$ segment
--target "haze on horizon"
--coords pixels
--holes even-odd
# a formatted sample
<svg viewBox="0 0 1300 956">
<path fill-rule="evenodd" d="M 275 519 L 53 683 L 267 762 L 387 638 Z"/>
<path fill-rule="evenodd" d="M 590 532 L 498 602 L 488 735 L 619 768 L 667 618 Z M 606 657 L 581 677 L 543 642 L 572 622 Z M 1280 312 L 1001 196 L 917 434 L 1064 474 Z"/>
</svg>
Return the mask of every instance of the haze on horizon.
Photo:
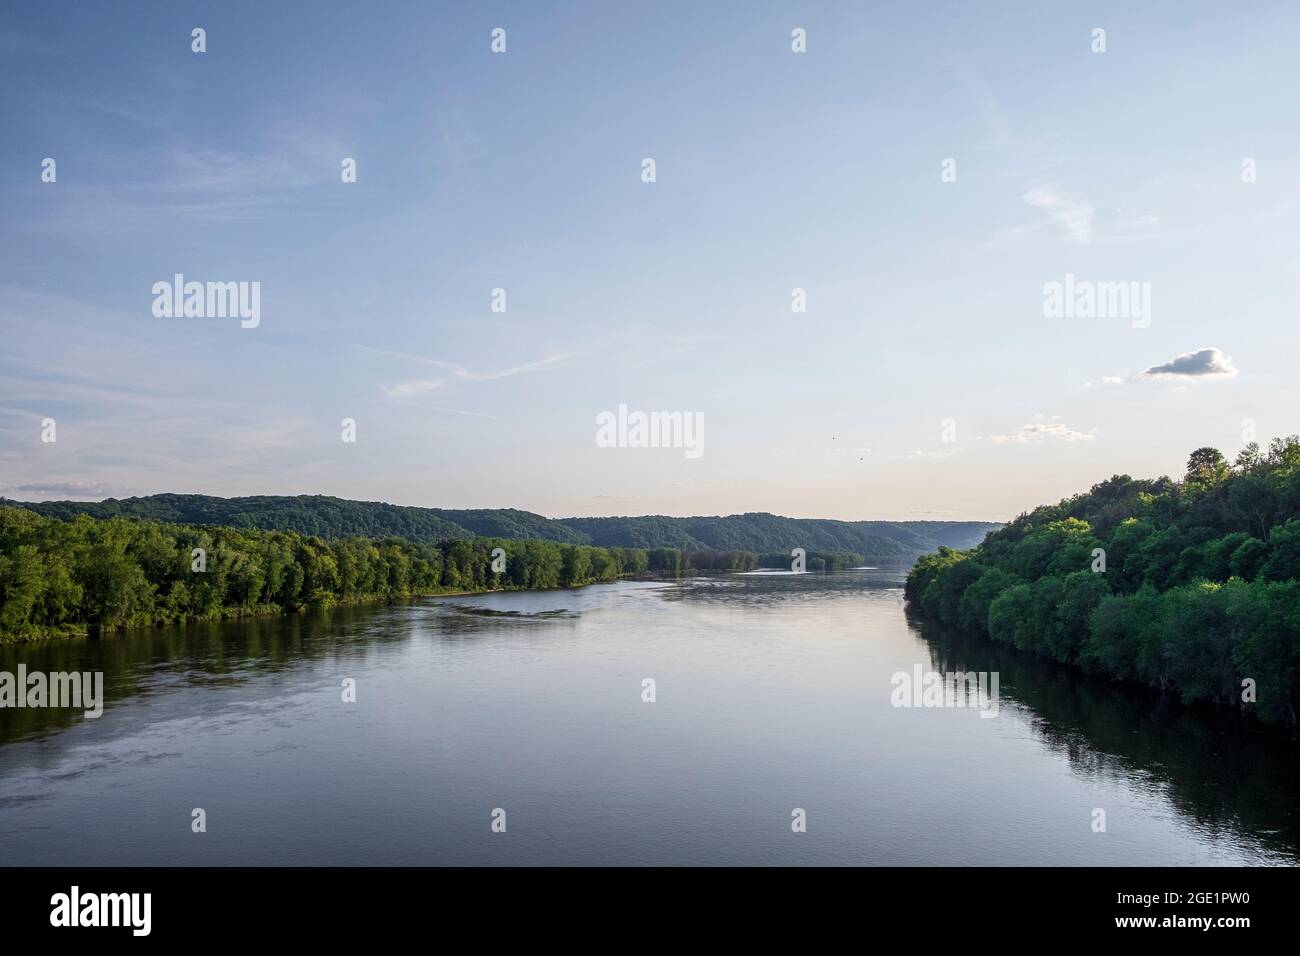
<svg viewBox="0 0 1300 956">
<path fill-rule="evenodd" d="M 1257 15 L 1210 4 L 1095 5 L 1086 11 L 1013 2 L 986 9 L 943 2 L 921 24 L 905 10 L 766 3 L 726 9 L 670 3 L 629 11 L 586 2 L 543 11 L 530 4 L 358 6 L 328 1 L 295 18 L 247 1 L 211 7 L 152 2 L 121 10 L 10 8 L 0 20 L 0 204 L 0 495 L 26 500 L 191 493 L 227 496 L 314 494 L 444 508 L 521 508 L 551 517 L 752 512 L 852 520 L 1004 520 L 1110 477 L 1180 475 L 1190 450 L 1210 443 L 1232 457 L 1255 429 L 1259 442 L 1295 431 L 1300 177 L 1300 128 L 1293 123 L 1298 10 L 1276 3 Z M 260 282 L 261 320 L 155 317 L 151 287 L 179 273 L 193 280 Z M 597 447 L 595 416 L 619 407 L 702 415 L 702 451 Z M 1149 324 L 1124 318 L 1046 318 L 1044 285 L 1067 278 L 1150 284 Z M 340 442 L 341 419 L 357 421 L 357 442 Z M 43 158 L 57 160 L 57 182 L 41 182 Z M 495 27 L 507 30 L 507 52 L 489 50 Z M 340 181 L 343 159 L 357 160 L 357 182 Z M 191 29 L 202 26 L 208 51 L 191 52 Z M 793 28 L 806 30 L 807 53 L 791 52 Z M 57 421 L 57 442 L 41 442 L 43 419 Z M 807 312 L 791 311 L 794 288 L 806 290 Z M 493 289 L 506 289 L 507 311 L 492 312 Z M 656 160 L 656 182 L 642 182 L 643 158 Z M 1092 52 L 1094 28 L 1106 29 L 1106 52 Z"/>
</svg>

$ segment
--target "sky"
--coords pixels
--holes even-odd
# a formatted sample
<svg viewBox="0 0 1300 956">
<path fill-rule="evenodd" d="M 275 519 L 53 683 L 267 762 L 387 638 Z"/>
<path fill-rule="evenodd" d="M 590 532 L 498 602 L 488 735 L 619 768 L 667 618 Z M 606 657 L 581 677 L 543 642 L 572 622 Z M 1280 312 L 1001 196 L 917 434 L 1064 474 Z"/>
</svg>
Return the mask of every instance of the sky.
<svg viewBox="0 0 1300 956">
<path fill-rule="evenodd" d="M 319 494 L 444 508 L 519 507 L 549 516 L 766 512 L 846 519 L 1006 519 L 1110 477 L 1180 475 L 1191 450 L 1213 444 L 1231 457 L 1247 440 L 1296 433 L 1300 228 L 1300 8 L 1283 3 L 653 3 L 33 3 L 2 0 L 0 33 L 0 496 L 30 500 L 174 493 Z M 257 326 L 229 317 L 156 315 L 154 283 L 258 282 Z M 697 447 L 602 447 L 596 421 L 624 406 L 632 413 L 681 413 L 696 425 Z M 1119 282 L 1132 296 L 1089 311 L 1080 295 Z"/>
</svg>

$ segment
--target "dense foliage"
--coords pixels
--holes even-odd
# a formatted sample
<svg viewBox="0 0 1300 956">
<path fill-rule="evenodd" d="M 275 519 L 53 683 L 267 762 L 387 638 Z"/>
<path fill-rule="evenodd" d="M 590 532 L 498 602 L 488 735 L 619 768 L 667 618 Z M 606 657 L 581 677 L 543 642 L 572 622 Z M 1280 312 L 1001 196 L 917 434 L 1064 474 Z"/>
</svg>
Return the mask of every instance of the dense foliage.
<svg viewBox="0 0 1300 956">
<path fill-rule="evenodd" d="M 1201 448 L 1191 454 L 1184 479 L 1137 480 L 1118 475 L 1073 498 L 1026 513 L 967 552 L 944 548 L 917 561 L 904 592 L 911 603 L 941 621 L 1099 673 L 1175 692 L 1185 699 L 1242 705 L 1266 720 L 1296 722 L 1300 707 L 1300 515 L 1300 436 L 1274 440 L 1265 453 L 1252 442 L 1231 464 L 1214 448 Z"/>
<path fill-rule="evenodd" d="M 545 541 L 479 537 L 435 543 L 355 536 L 331 539 L 291 532 L 176 524 L 119 517 L 99 519 L 80 514 L 67 521 L 46 518 L 25 509 L 0 507 L 0 642 L 58 634 L 319 608 L 338 603 L 460 591 L 567 588 L 648 572 L 678 574 L 693 571 L 748 571 L 760 567 L 790 567 L 790 554 L 762 555 L 742 550 L 686 552 L 676 548 L 612 548 Z M 860 555 L 808 552 L 808 571 L 836 570 L 862 563 Z M 492 551 L 505 550 L 505 571 L 493 572 Z M 195 570 L 195 549 L 202 549 L 203 570 Z"/>
<path fill-rule="evenodd" d="M 968 548 L 998 525 L 986 522 L 897 522 L 796 519 L 761 513 L 712 517 L 679 518 L 662 516 L 551 519 L 516 509 L 444 510 L 345 500 L 326 496 L 262 496 L 226 499 L 201 495 L 161 495 L 96 502 L 53 501 L 36 503 L 0 502 L 66 520 L 83 513 L 97 518 L 130 517 L 175 523 L 286 531 L 329 538 L 353 536 L 398 537 L 417 542 L 436 542 L 481 536 L 522 540 L 533 539 L 607 547 L 672 548 L 693 552 L 740 551 L 788 553 L 794 547 L 830 553 L 853 553 L 875 557 L 911 557 L 945 546 Z"/>
<path fill-rule="evenodd" d="M 96 520 L 82 514 L 67 522 L 46 518 L 24 509 L 0 507 L 0 642 L 54 634 L 325 607 L 334 603 L 463 590 L 574 587 L 647 571 L 651 558 L 644 550 L 484 538 L 427 543 L 353 537 L 330 540 L 288 532 L 193 526 L 119 518 Z M 492 549 L 500 547 L 507 553 L 504 573 L 492 572 Z M 195 549 L 203 549 L 203 570 L 195 570 Z"/>
</svg>

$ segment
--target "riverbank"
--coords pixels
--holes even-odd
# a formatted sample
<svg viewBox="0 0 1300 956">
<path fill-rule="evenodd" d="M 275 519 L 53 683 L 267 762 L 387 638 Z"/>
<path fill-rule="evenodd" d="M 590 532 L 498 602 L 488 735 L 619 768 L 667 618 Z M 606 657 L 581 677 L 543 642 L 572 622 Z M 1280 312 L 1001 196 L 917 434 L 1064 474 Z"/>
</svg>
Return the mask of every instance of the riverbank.
<svg viewBox="0 0 1300 956">
<path fill-rule="evenodd" d="M 393 537 L 328 539 L 289 532 L 215 526 L 193 526 L 124 518 L 96 519 L 80 515 L 68 521 L 42 517 L 25 509 L 0 508 L 0 642 L 29 641 L 188 621 L 210 621 L 323 608 L 341 604 L 484 590 L 574 587 L 682 565 L 681 555 L 547 541 L 480 538 L 421 543 Z"/>
<path fill-rule="evenodd" d="M 20 634 L 0 634 L 0 647 L 84 637 L 100 638 L 192 624 L 263 618 L 287 617 L 339 607 L 359 607 L 392 605 L 425 598 L 455 597 L 527 591 L 536 593 L 550 591 L 582 589 L 598 583 L 611 583 L 611 581 L 590 581 L 580 585 L 546 588 L 502 587 L 475 589 L 442 589 L 408 593 L 400 595 L 370 594 L 331 601 L 327 603 L 286 609 L 277 605 L 227 608 L 216 614 L 120 625 L 107 628 L 84 625 L 66 625 L 46 631 Z M 627 575 L 612 580 L 627 581 L 669 579 L 648 575 Z"/>
</svg>

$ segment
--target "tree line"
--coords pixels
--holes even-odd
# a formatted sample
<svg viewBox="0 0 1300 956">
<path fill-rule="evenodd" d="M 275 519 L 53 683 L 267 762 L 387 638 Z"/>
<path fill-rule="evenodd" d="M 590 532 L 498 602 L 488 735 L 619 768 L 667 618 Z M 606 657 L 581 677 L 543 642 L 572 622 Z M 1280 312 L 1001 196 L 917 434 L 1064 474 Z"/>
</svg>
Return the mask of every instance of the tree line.
<svg viewBox="0 0 1300 956">
<path fill-rule="evenodd" d="M 325 608 L 333 604 L 464 591 L 570 588 L 649 573 L 675 575 L 696 571 L 749 571 L 770 559 L 787 568 L 791 557 L 735 550 L 690 552 L 674 548 L 640 549 L 486 537 L 427 542 L 357 536 L 329 538 L 292 532 L 182 524 L 120 517 L 97 519 L 81 513 L 66 520 L 44 517 L 24 508 L 0 507 L 0 642 L 67 634 Z M 808 570 L 831 570 L 860 562 L 860 555 L 808 555 Z"/>
<path fill-rule="evenodd" d="M 289 532 L 186 525 L 120 518 L 97 520 L 81 514 L 67 521 L 45 518 L 25 509 L 0 508 L 0 640 L 16 640 L 59 634 L 322 608 L 338 603 L 460 591 L 566 588 L 647 572 L 650 557 L 645 550 L 484 538 L 428 543 L 358 537 L 328 539 Z"/>
<path fill-rule="evenodd" d="M 904 595 L 913 606 L 942 622 L 1112 678 L 1139 682 L 1178 695 L 1184 702 L 1207 701 L 1243 708 L 1270 722 L 1298 722 L 1300 696 L 1300 518 L 1300 437 L 1276 438 L 1265 452 L 1252 442 L 1230 464 L 1216 448 L 1193 451 L 1183 479 L 1138 480 L 1118 475 L 1073 498 L 1023 514 L 967 552 L 945 548 L 919 559 L 908 578 Z"/>
<path fill-rule="evenodd" d="M 690 553 L 717 551 L 788 552 L 796 546 L 828 553 L 856 553 L 877 557 L 910 558 L 941 546 L 970 547 L 996 525 L 988 522 L 883 521 L 845 521 L 789 518 L 765 513 L 696 517 L 653 516 L 552 519 L 518 509 L 438 509 L 349 500 L 326 496 L 259 496 L 224 498 L 203 495 L 161 494 L 141 497 L 98 501 L 0 502 L 66 520 L 83 513 L 98 518 L 128 517 L 181 524 L 288 531 L 328 538 L 359 536 L 375 538 L 397 537 L 413 542 L 438 542 L 459 538 L 489 537 L 627 548 L 671 548 Z"/>
</svg>

